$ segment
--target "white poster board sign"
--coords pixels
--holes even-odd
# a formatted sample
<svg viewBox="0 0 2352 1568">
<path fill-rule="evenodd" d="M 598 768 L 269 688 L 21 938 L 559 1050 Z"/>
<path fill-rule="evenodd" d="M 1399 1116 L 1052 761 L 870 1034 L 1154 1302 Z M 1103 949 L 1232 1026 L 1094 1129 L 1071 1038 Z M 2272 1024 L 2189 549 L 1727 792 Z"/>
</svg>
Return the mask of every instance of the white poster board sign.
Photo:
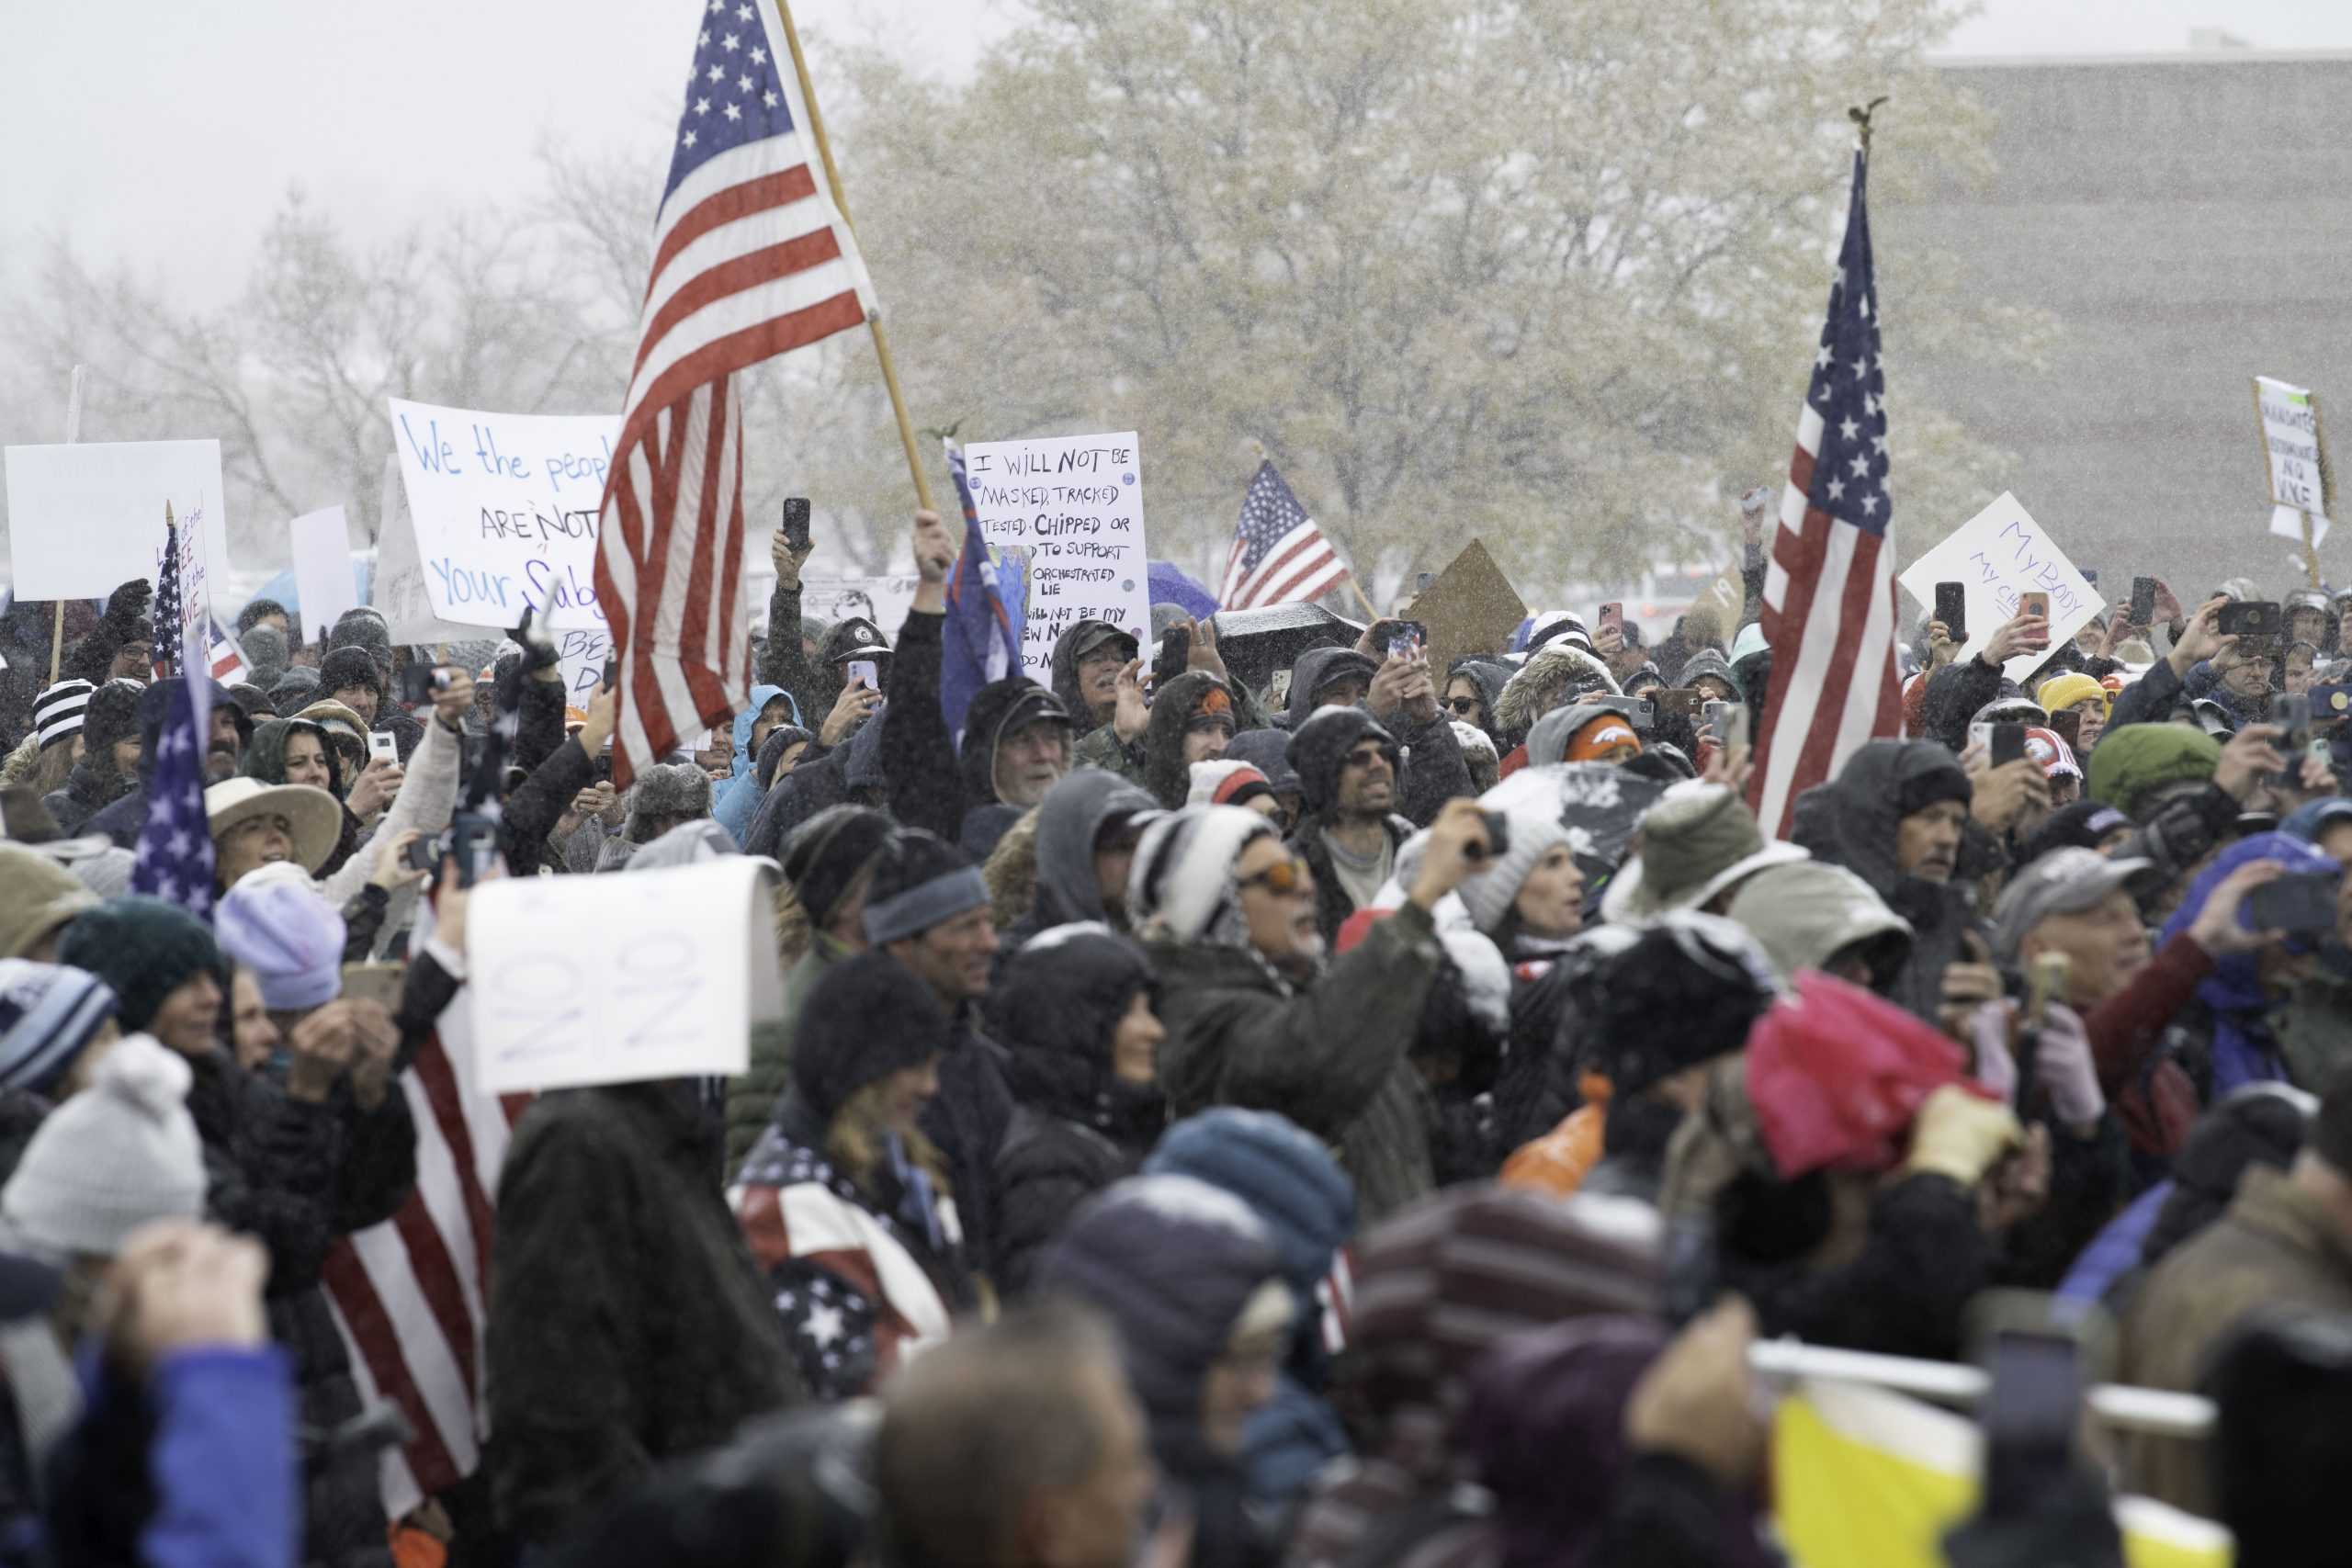
<svg viewBox="0 0 2352 1568">
<path fill-rule="evenodd" d="M 133 578 L 153 581 L 163 551 L 166 502 L 184 530 L 198 530 L 192 549 L 211 570 L 228 572 L 230 565 L 220 446 L 216 440 L 9 446 L 5 453 L 12 584 L 17 601 L 103 597 Z"/>
<path fill-rule="evenodd" d="M 613 642 L 608 631 L 601 627 L 574 629 L 555 633 L 553 638 L 566 694 L 565 705 L 585 711 L 601 681 L 604 666 L 612 655 Z"/>
<path fill-rule="evenodd" d="M 344 614 L 357 604 L 356 584 L 344 506 L 336 505 L 292 518 L 288 524 L 302 626 L 312 638 L 331 629 Z"/>
<path fill-rule="evenodd" d="M 782 1016 L 782 988 L 772 931 L 775 865 L 761 857 L 728 856 L 689 866 L 594 876 L 497 879 L 478 886 L 469 906 L 466 948 L 477 1082 L 489 1094 L 745 1071 L 751 1023 Z"/>
<path fill-rule="evenodd" d="M 372 592 L 375 607 L 385 615 L 392 643 L 424 646 L 481 637 L 481 626 L 442 620 L 434 614 L 399 473 L 399 457 L 388 455 L 383 474 L 379 515 L 382 520 Z"/>
<path fill-rule="evenodd" d="M 2312 530 L 2312 542 L 2314 547 L 2324 544 L 2331 526 L 2330 520 L 2323 514 L 2307 514 L 2291 506 L 2275 505 L 2271 513 L 2268 527 L 2269 535 L 2292 541 L 2300 545 L 2303 541 L 2306 518 Z"/>
<path fill-rule="evenodd" d="M 905 622 L 921 581 L 916 573 L 908 573 L 883 576 L 803 581 L 802 615 L 830 625 L 854 615 L 872 620 L 887 638 L 894 641 Z"/>
<path fill-rule="evenodd" d="M 2320 515 L 2329 510 L 2317 397 L 2311 390 L 2259 375 L 2254 378 L 2255 398 L 2265 445 L 2272 501 L 2276 505 Z"/>
<path fill-rule="evenodd" d="M 1964 586 L 1969 639 L 1960 657 L 1973 658 L 2000 626 L 2016 615 L 2020 592 L 2038 592 L 2050 595 L 2049 648 L 2007 660 L 2003 671 L 2011 680 L 2021 682 L 2055 649 L 2071 640 L 2078 630 L 2099 614 L 2105 603 L 2064 554 L 2011 493 L 2006 492 L 1902 573 L 1897 581 L 1914 599 L 1932 611 L 1937 582 L 1957 581 Z"/>
<path fill-rule="evenodd" d="M 1136 637 L 1139 646 L 1150 646 L 1148 566 L 1137 436 L 1132 433 L 973 443 L 965 449 L 968 479 L 984 537 L 1007 558 L 999 570 L 1018 570 L 1024 578 L 1023 666 L 1030 677 L 1050 686 L 1052 649 L 1061 633 L 1080 618 L 1109 620 Z"/>
<path fill-rule="evenodd" d="M 541 624 L 558 628 L 602 626 L 593 582 L 602 494 L 618 421 L 616 415 L 514 415 L 454 409 L 389 399 L 396 460 L 402 479 L 427 598 L 435 615 L 452 622 L 512 628 L 527 607 L 538 610 Z"/>
</svg>

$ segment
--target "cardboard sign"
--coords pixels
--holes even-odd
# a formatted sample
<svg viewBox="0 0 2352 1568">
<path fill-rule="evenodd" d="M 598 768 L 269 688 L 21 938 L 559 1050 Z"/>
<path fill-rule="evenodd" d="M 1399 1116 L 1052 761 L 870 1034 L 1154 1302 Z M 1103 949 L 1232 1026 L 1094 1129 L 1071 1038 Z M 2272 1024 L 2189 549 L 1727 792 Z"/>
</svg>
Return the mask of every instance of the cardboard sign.
<svg viewBox="0 0 2352 1568">
<path fill-rule="evenodd" d="M 1497 653 L 1506 649 L 1513 630 L 1528 613 L 1525 605 L 1481 542 L 1475 540 L 1463 549 L 1411 604 L 1408 617 L 1423 621 L 1428 630 L 1427 658 L 1442 684 L 1445 671 L 1454 659 L 1469 653 Z"/>
<path fill-rule="evenodd" d="M 480 1088 L 493 1094 L 745 1071 L 751 1024 L 782 1016 L 782 988 L 772 929 L 776 867 L 763 858 L 729 856 L 685 867 L 590 876 L 502 879 L 482 883 L 472 892 L 466 942 L 474 1056 Z"/>
<path fill-rule="evenodd" d="M 481 638 L 482 626 L 444 620 L 435 615 L 426 586 L 426 573 L 418 555 L 414 530 L 407 511 L 397 456 L 387 456 L 383 475 L 378 557 L 372 592 L 375 606 L 386 616 L 390 638 L 396 644 L 427 645 Z"/>
<path fill-rule="evenodd" d="M 1102 619 L 1121 626 L 1145 647 L 1150 647 L 1148 581 L 1137 436 L 1133 432 L 971 444 L 965 450 L 969 481 L 982 532 L 997 559 L 1000 585 L 1009 608 L 1023 604 L 1023 665 L 1029 676 L 1050 686 L 1052 649 L 1061 633 L 1079 619 Z"/>
<path fill-rule="evenodd" d="M 431 612 L 441 620 L 512 628 L 527 607 L 538 611 L 540 624 L 555 628 L 602 626 L 594 584 L 600 509 L 617 415 L 511 415 L 447 408 L 389 399 L 394 443 Z"/>
<path fill-rule="evenodd" d="M 2330 511 L 2328 476 L 2322 438 L 2317 395 L 2311 390 L 2259 375 L 2253 378 L 2255 400 L 2264 442 L 2272 501 L 2278 506 L 2324 515 Z"/>
<path fill-rule="evenodd" d="M 2003 664 L 2007 678 L 2020 682 L 2055 649 L 2069 641 L 2104 608 L 2104 601 L 2011 493 L 2006 492 L 1916 562 L 1897 579 L 1907 593 L 1931 612 L 1938 581 L 1959 581 L 1964 587 L 1969 640 L 1960 658 L 1973 658 L 1998 627 L 2016 615 L 2020 592 L 2040 592 L 2050 595 L 2049 647 L 2016 656 Z"/>
<path fill-rule="evenodd" d="M 335 505 L 289 520 L 288 526 L 301 621 L 306 634 L 313 638 L 330 630 L 344 613 L 356 606 L 357 601 L 344 507 Z"/>
<path fill-rule="evenodd" d="M 168 502 L 183 531 L 198 532 L 190 547 L 213 570 L 230 570 L 220 444 L 213 440 L 9 446 L 5 451 L 12 586 L 18 601 L 105 597 L 126 581 L 154 578 L 164 539 L 164 507 Z"/>
</svg>

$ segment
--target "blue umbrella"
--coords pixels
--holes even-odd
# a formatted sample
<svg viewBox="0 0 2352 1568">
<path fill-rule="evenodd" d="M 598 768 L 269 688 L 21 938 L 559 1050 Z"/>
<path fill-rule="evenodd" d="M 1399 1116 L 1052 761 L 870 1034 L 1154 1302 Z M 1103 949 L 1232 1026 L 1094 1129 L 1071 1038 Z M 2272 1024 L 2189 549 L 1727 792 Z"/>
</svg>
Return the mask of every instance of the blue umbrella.
<svg viewBox="0 0 2352 1568">
<path fill-rule="evenodd" d="M 289 566 L 266 581 L 245 602 L 249 604 L 254 598 L 266 598 L 277 601 L 297 615 L 301 613 L 295 570 Z M 356 602 L 363 604 L 370 603 L 375 563 L 371 557 L 358 556 L 354 558 L 352 564 Z"/>
<path fill-rule="evenodd" d="M 1191 578 L 1170 561 L 1150 560 L 1148 564 L 1148 582 L 1149 602 L 1153 604 L 1171 603 L 1182 606 L 1188 615 L 1196 620 L 1216 614 L 1219 608 L 1217 602 L 1204 586 Z"/>
</svg>

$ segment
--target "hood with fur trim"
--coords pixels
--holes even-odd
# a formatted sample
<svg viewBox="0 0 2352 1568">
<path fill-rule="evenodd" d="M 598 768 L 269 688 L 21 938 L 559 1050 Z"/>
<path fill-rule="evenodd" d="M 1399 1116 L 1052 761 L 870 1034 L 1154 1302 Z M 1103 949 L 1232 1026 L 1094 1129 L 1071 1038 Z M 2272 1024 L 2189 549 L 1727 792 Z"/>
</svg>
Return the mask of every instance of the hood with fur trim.
<svg viewBox="0 0 2352 1568">
<path fill-rule="evenodd" d="M 1510 738 L 1513 744 L 1523 739 L 1538 718 L 1571 696 L 1596 690 L 1621 695 L 1620 688 L 1602 660 L 1566 643 L 1555 641 L 1539 649 L 1506 684 L 1496 705 L 1495 728 L 1498 738 Z"/>
</svg>

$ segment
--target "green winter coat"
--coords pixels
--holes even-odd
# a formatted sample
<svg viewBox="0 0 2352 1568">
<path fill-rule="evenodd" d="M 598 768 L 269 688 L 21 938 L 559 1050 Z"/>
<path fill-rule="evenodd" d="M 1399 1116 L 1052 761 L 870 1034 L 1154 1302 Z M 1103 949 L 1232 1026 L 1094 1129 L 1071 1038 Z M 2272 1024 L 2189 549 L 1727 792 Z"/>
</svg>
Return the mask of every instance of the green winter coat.
<svg viewBox="0 0 2352 1568">
<path fill-rule="evenodd" d="M 726 1104 L 726 1178 L 730 1183 L 746 1155 L 771 1121 L 790 1078 L 790 1061 L 799 1014 L 808 996 L 827 969 L 852 954 L 835 939 L 821 931 L 813 933 L 808 950 L 785 978 L 780 1019 L 752 1026 L 747 1071 L 729 1083 Z"/>
</svg>

